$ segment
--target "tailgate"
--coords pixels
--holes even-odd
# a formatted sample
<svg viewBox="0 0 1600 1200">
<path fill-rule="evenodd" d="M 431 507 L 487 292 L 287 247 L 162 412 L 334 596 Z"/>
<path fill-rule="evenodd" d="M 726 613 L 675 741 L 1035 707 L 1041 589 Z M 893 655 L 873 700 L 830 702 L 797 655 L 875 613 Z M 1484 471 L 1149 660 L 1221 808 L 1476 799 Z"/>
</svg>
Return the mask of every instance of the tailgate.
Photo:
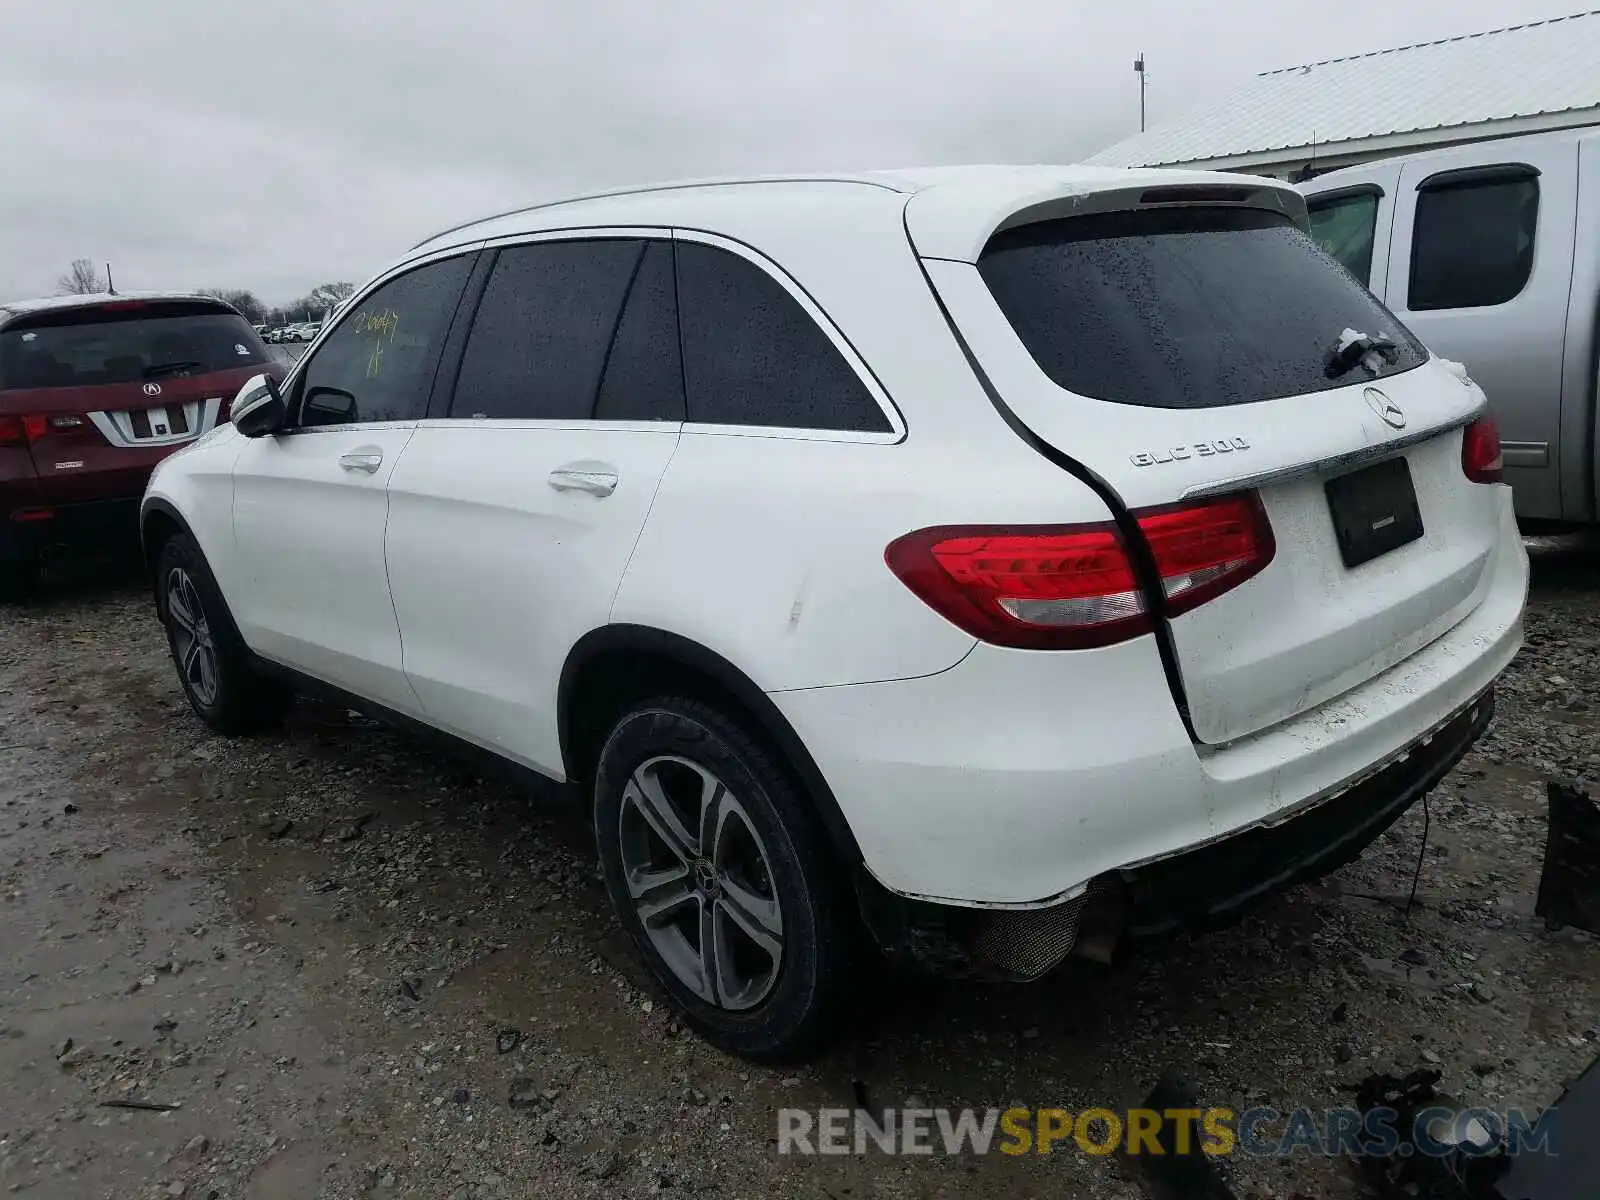
<svg viewBox="0 0 1600 1200">
<path fill-rule="evenodd" d="M 1482 391 L 1427 353 L 1364 289 L 1279 213 L 1167 207 L 1150 214 L 1139 211 L 1057 219 L 1003 231 L 976 262 L 926 260 L 930 279 L 1005 408 L 1033 434 L 1086 468 L 1130 510 L 1187 505 L 1215 496 L 1255 492 L 1272 528 L 1270 563 L 1219 595 L 1166 621 L 1193 729 L 1203 743 L 1229 742 L 1306 711 L 1380 673 L 1462 621 L 1480 602 L 1499 529 L 1496 488 L 1469 480 L 1463 468 L 1463 429 L 1484 410 Z M 1343 367 L 1330 375 L 1340 343 L 1356 346 Z M 914 198 L 907 224 L 916 238 Z M 1359 347 L 1383 342 L 1376 355 Z"/>
</svg>

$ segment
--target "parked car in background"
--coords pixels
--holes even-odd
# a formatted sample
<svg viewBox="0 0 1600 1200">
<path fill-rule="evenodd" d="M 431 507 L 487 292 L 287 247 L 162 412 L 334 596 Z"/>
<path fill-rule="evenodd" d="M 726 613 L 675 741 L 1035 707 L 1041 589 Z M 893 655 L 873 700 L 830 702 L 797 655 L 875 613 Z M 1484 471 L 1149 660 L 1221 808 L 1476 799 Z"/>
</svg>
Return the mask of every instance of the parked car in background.
<svg viewBox="0 0 1600 1200">
<path fill-rule="evenodd" d="M 44 557 L 98 543 L 137 547 L 138 502 L 153 465 L 227 418 L 229 403 L 243 381 L 271 368 L 261 339 L 234 309 L 210 297 L 174 293 L 133 293 L 61 297 L 0 305 L 0 592 L 14 598 L 32 582 Z"/>
<path fill-rule="evenodd" d="M 237 398 L 232 428 L 157 469 L 143 503 L 144 542 L 181 684 L 200 719 L 228 734 L 271 723 L 295 687 L 330 692 L 362 710 L 426 726 L 583 795 L 619 920 L 688 1022 L 723 1048 L 759 1059 L 799 1056 L 819 1045 L 862 982 L 856 948 L 875 939 L 890 955 L 956 974 L 1035 979 L 1074 948 L 1230 917 L 1276 889 L 1349 861 L 1453 766 L 1491 719 L 1494 680 L 1519 648 L 1528 569 L 1483 392 L 1430 352 L 1308 237 L 1304 201 L 1287 185 L 1223 174 L 1032 166 L 675 185 L 535 207 L 453 229 L 420 244 L 358 294 L 280 387 L 255 380 Z"/>
<path fill-rule="evenodd" d="M 1597 314 L 1600 310 L 1600 208 L 1590 199 L 1600 193 L 1600 129 L 1513 137 L 1383 160 L 1319 176 L 1303 184 L 1315 236 L 1432 349 L 1463 362 L 1488 395 L 1501 427 L 1506 479 L 1513 485 L 1518 516 L 1537 523 L 1586 524 L 1600 520 L 1600 421 L 1597 417 Z"/>
</svg>

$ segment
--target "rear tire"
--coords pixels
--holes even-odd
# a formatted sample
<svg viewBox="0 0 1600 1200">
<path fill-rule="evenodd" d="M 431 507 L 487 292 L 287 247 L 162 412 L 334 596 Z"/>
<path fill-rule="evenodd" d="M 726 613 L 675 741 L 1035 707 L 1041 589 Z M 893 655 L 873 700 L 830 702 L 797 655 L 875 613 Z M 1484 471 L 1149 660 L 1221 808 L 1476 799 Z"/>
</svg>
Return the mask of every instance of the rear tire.
<svg viewBox="0 0 1600 1200">
<path fill-rule="evenodd" d="M 37 560 L 29 556 L 19 559 L 0 561 L 0 603 L 19 604 L 27 600 L 36 590 L 40 579 L 40 569 Z"/>
<path fill-rule="evenodd" d="M 601 752 L 594 788 L 594 821 L 602 869 L 615 910 L 645 961 L 691 1027 L 708 1042 L 735 1055 L 764 1063 L 812 1058 L 837 1034 L 859 938 L 844 879 L 814 813 L 770 752 L 730 716 L 701 701 L 664 696 L 637 705 L 616 722 Z"/>
<path fill-rule="evenodd" d="M 200 549 L 188 534 L 176 533 L 164 543 L 157 557 L 156 585 L 158 605 L 181 686 L 196 715 L 214 731 L 227 735 L 247 734 L 278 727 L 293 699 L 289 689 L 257 672 Z"/>
</svg>

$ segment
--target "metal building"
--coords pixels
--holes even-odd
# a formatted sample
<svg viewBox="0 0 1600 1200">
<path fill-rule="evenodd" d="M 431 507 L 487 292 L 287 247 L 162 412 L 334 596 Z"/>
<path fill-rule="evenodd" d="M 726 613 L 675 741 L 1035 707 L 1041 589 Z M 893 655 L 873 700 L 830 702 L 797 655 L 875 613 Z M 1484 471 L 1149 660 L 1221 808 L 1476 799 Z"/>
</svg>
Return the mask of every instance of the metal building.
<svg viewBox="0 0 1600 1200">
<path fill-rule="evenodd" d="M 1265 72 L 1215 105 L 1130 138 L 1086 160 L 1097 165 L 1186 167 L 1238 171 L 1296 180 L 1389 155 L 1520 134 L 1600 124 L 1600 11 Z"/>
</svg>

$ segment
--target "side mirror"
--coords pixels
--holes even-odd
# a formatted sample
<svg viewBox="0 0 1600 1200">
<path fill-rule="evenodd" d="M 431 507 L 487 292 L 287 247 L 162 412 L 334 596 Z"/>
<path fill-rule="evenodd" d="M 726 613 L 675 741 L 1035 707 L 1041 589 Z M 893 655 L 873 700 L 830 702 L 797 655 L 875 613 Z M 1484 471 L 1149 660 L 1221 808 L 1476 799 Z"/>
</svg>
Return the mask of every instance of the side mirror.
<svg viewBox="0 0 1600 1200">
<path fill-rule="evenodd" d="M 284 426 L 288 415 L 288 407 L 277 385 L 277 381 L 269 374 L 262 374 L 254 377 L 244 385 L 231 407 L 231 422 L 243 436 L 254 438 L 274 433 Z"/>
<path fill-rule="evenodd" d="M 342 389 L 322 386 L 311 388 L 304 396 L 301 420 L 307 426 L 357 423 L 358 418 L 357 399 L 353 394 Z"/>
</svg>

